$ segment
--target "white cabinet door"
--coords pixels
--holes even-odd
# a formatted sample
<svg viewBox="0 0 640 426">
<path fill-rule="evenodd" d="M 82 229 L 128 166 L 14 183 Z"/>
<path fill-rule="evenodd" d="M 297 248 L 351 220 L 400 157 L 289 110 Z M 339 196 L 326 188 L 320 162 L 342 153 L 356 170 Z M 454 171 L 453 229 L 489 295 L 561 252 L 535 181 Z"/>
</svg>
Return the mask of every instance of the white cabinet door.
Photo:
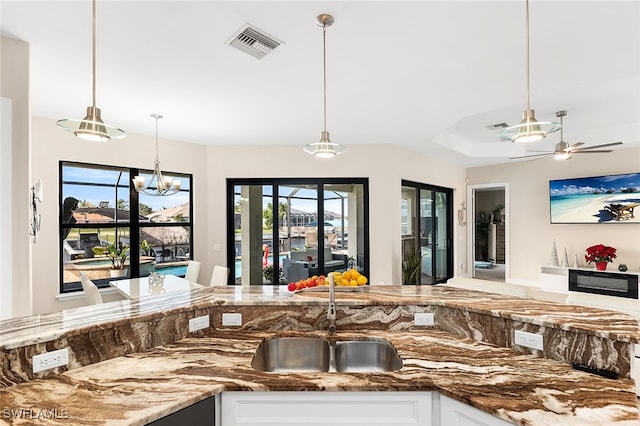
<svg viewBox="0 0 640 426">
<path fill-rule="evenodd" d="M 512 426 L 513 424 L 473 407 L 443 395 L 440 395 L 440 426 Z"/>
<path fill-rule="evenodd" d="M 357 425 L 378 426 L 409 426 L 413 425 L 431 426 L 432 406 L 431 392 L 223 392 L 221 398 L 221 426 L 241 426 L 274 425 L 337 426 Z"/>
</svg>

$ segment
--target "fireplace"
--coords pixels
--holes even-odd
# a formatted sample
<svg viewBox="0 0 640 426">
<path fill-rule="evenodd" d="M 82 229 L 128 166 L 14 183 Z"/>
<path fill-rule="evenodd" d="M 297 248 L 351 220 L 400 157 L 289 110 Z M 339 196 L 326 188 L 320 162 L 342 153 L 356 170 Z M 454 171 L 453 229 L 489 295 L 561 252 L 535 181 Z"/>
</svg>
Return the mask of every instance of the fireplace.
<svg viewBox="0 0 640 426">
<path fill-rule="evenodd" d="M 569 269 L 569 290 L 571 291 L 613 296 L 635 299 L 638 299 L 638 274 L 633 274 L 599 271 L 587 269 Z"/>
</svg>

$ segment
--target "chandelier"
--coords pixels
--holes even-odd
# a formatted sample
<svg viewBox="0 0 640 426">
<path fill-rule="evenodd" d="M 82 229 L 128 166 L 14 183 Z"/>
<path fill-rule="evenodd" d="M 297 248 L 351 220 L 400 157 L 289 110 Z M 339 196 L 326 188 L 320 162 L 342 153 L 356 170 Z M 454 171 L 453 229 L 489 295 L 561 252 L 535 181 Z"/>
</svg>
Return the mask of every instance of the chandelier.
<svg viewBox="0 0 640 426">
<path fill-rule="evenodd" d="M 172 195 L 180 191 L 181 185 L 181 180 L 163 176 L 160 167 L 160 163 L 158 151 L 158 120 L 164 116 L 157 114 L 150 114 L 156 120 L 156 130 L 155 143 L 156 153 L 153 173 L 147 185 L 145 176 L 135 176 L 132 180 L 135 188 L 137 192 L 152 196 L 165 196 Z"/>
</svg>

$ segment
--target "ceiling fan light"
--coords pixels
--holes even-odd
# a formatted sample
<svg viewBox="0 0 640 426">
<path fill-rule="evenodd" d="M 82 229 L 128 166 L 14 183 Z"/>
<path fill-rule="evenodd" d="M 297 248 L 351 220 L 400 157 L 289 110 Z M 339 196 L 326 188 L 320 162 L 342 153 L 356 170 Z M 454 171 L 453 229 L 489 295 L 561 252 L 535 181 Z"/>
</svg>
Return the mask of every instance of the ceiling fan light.
<svg viewBox="0 0 640 426">
<path fill-rule="evenodd" d="M 571 159 L 571 156 L 569 152 L 563 151 L 559 151 L 555 153 L 554 159 L 557 160 L 567 160 Z"/>
</svg>

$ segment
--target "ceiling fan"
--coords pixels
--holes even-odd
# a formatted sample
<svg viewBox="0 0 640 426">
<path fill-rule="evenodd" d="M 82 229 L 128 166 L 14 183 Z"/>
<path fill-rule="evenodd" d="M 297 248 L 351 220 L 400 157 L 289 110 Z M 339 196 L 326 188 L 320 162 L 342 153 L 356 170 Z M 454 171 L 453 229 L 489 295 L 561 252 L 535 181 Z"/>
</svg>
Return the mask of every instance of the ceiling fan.
<svg viewBox="0 0 640 426">
<path fill-rule="evenodd" d="M 547 151 L 542 151 L 530 150 L 527 152 L 538 152 L 537 154 L 533 154 L 516 157 L 510 157 L 510 159 L 514 159 L 536 157 L 554 155 L 555 160 L 566 160 L 571 159 L 571 154 L 594 153 L 608 153 L 613 151 L 611 149 L 607 150 L 598 149 L 622 144 L 624 142 L 616 142 L 592 146 L 581 147 L 585 144 L 581 141 L 571 145 L 564 141 L 563 134 L 563 117 L 567 115 L 567 110 L 563 110 L 556 112 L 556 116 L 560 118 L 560 122 L 561 126 L 560 131 L 560 141 L 556 144 L 553 152 Z"/>
</svg>

